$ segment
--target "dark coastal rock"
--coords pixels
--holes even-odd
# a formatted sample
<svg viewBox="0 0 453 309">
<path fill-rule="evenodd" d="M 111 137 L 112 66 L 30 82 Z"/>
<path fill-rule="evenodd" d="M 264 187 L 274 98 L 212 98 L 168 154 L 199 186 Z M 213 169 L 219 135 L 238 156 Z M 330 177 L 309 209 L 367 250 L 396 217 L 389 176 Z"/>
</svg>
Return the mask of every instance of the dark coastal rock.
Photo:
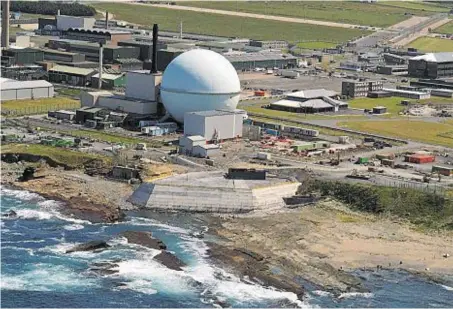
<svg viewBox="0 0 453 309">
<path fill-rule="evenodd" d="M 166 250 L 166 246 L 161 240 L 153 238 L 151 232 L 133 231 L 126 231 L 120 234 L 124 237 L 128 239 L 128 243 L 131 243 L 147 247 L 152 249 L 161 250 Z"/>
<path fill-rule="evenodd" d="M 270 266 L 262 255 L 256 253 L 250 250 L 241 248 L 234 248 L 214 243 L 209 243 L 209 247 L 208 254 L 213 261 L 223 267 L 228 267 L 237 275 L 244 280 L 250 280 L 261 285 L 266 286 L 273 287 L 277 289 L 292 292 L 296 294 L 298 299 L 302 299 L 305 293 L 304 288 L 296 279 L 291 276 L 283 274 L 276 274 L 272 272 Z"/>
<path fill-rule="evenodd" d="M 182 271 L 182 267 L 186 266 L 187 265 L 183 262 L 181 260 L 171 253 L 166 251 L 162 251 L 162 252 L 154 257 L 154 259 L 158 261 L 165 266 L 170 269 L 178 271 Z"/>
<path fill-rule="evenodd" d="M 28 181 L 32 179 L 34 179 L 35 168 L 33 167 L 26 167 L 23 172 L 22 176 L 20 178 L 19 176 L 19 181 L 24 182 Z"/>
<path fill-rule="evenodd" d="M 66 207 L 62 208 L 61 211 L 66 214 L 73 216 L 80 219 L 89 221 L 93 223 L 111 223 L 121 221 L 125 216 L 121 209 L 117 206 L 94 203 L 90 201 L 85 197 L 75 196 L 65 201 L 66 203 Z M 51 196 L 49 198 L 55 198 Z"/>
<path fill-rule="evenodd" d="M 11 210 L 7 211 L 8 212 L 2 214 L 2 217 L 7 218 L 17 218 L 17 214 L 14 210 Z"/>
<path fill-rule="evenodd" d="M 72 248 L 67 250 L 66 253 L 70 253 L 80 251 L 91 251 L 100 249 L 104 249 L 110 247 L 105 241 L 89 241 L 91 242 L 84 243 L 76 246 Z"/>
<path fill-rule="evenodd" d="M 108 269 L 98 268 L 90 268 L 89 270 L 92 272 L 98 274 L 96 275 L 105 276 L 110 275 L 120 272 L 117 270 Z"/>
</svg>

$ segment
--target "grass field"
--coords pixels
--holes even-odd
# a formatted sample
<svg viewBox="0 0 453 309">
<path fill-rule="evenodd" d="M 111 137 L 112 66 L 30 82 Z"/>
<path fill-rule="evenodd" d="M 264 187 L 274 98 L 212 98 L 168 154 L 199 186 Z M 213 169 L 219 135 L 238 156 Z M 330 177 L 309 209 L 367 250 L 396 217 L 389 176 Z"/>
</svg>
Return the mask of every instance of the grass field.
<svg viewBox="0 0 453 309">
<path fill-rule="evenodd" d="M 411 8 L 405 7 L 401 7 L 399 2 L 389 2 L 374 4 L 354 2 L 328 1 L 302 1 L 298 2 L 268 1 L 265 2 L 261 1 L 222 1 L 216 2 L 204 1 L 198 2 L 185 2 L 180 5 L 235 11 L 246 12 L 261 14 L 287 16 L 319 20 L 362 25 L 368 25 L 378 27 L 386 27 L 398 23 L 410 17 L 404 13 L 409 13 L 420 16 L 430 15 L 437 12 L 448 12 L 447 8 L 415 3 Z"/>
<path fill-rule="evenodd" d="M 400 105 L 401 100 L 405 100 L 405 98 L 396 97 L 382 98 L 368 98 L 357 98 L 353 99 L 348 102 L 350 108 L 371 109 L 377 106 L 383 106 L 387 107 L 387 112 L 396 115 L 401 111 L 404 110 L 404 106 Z"/>
<path fill-rule="evenodd" d="M 332 48 L 339 44 L 337 44 L 337 43 L 321 41 L 315 41 L 311 42 L 303 42 L 297 43 L 297 46 L 304 49 L 319 49 Z"/>
<path fill-rule="evenodd" d="M 45 113 L 52 110 L 65 109 L 73 109 L 80 108 L 80 101 L 72 99 L 65 97 L 57 97 L 53 98 L 49 98 L 30 100 L 18 100 L 6 101 L 1 103 L 2 115 L 6 112 L 10 113 L 14 115 L 25 115 L 32 114 Z"/>
<path fill-rule="evenodd" d="M 453 40 L 429 37 L 421 37 L 412 42 L 405 47 L 413 47 L 425 52 L 449 52 L 453 51 Z"/>
<path fill-rule="evenodd" d="M 107 157 L 99 155 L 80 152 L 76 151 L 72 151 L 67 149 L 49 146 L 38 144 L 8 144 L 6 145 L 2 145 L 1 153 L 25 153 L 29 154 L 42 156 L 46 156 L 50 158 L 58 163 L 66 164 L 72 167 L 80 167 L 85 163 L 91 160 L 96 159 L 100 159 L 105 162 L 109 162 L 111 160 Z"/>
<path fill-rule="evenodd" d="M 85 138 L 99 140 L 112 143 L 123 144 L 135 145 L 139 143 L 145 143 L 151 147 L 162 146 L 162 142 L 156 141 L 151 142 L 151 141 L 143 139 L 132 137 L 123 136 L 100 131 L 76 130 L 71 131 L 65 131 L 66 134 L 76 137 L 80 137 Z"/>
<path fill-rule="evenodd" d="M 68 96 L 73 97 L 79 97 L 80 94 L 82 90 L 81 89 L 63 88 L 55 89 L 55 91 L 60 95 Z"/>
<path fill-rule="evenodd" d="M 449 147 L 453 147 L 453 138 L 446 137 L 445 135 L 453 131 L 453 124 L 447 122 L 443 123 L 403 120 L 390 120 L 388 121 L 352 121 L 338 123 L 340 127 L 366 132 L 383 135 L 384 136 L 395 137 L 445 146 Z"/>
<path fill-rule="evenodd" d="M 448 22 L 450 23 L 445 24 L 442 26 L 433 30 L 433 32 L 437 33 L 446 34 L 453 34 L 453 21 Z"/>
<path fill-rule="evenodd" d="M 433 13 L 447 12 L 449 11 L 448 7 L 444 6 L 437 5 L 433 3 L 430 4 L 424 3 L 421 1 L 387 1 L 379 3 L 379 5 L 384 6 L 388 6 L 401 8 L 419 11 L 426 12 L 435 12 Z"/>
<path fill-rule="evenodd" d="M 182 21 L 184 32 L 215 35 L 231 37 L 244 37 L 256 39 L 272 40 L 276 38 L 293 42 L 297 42 L 303 40 L 314 40 L 339 42 L 346 42 L 352 38 L 371 33 L 368 31 L 364 31 L 356 29 L 348 29 L 305 24 L 291 23 L 242 17 L 226 16 L 216 14 L 202 13 L 187 11 L 183 11 L 147 6 L 139 6 L 130 4 L 118 3 L 97 3 L 92 5 L 97 9 L 110 12 L 114 14 L 116 19 L 124 20 L 129 22 L 151 27 L 155 23 L 159 24 L 160 30 L 179 31 L 180 22 Z"/>
</svg>

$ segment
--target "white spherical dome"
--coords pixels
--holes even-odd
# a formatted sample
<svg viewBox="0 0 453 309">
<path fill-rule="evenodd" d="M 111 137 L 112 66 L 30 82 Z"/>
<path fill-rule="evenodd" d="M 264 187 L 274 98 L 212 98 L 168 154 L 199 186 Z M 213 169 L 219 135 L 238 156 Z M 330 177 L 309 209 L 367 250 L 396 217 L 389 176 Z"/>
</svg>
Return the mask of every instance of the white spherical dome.
<svg viewBox="0 0 453 309">
<path fill-rule="evenodd" d="M 175 58 L 167 67 L 163 74 L 161 86 L 161 94 L 164 106 L 174 119 L 179 122 L 184 122 L 184 113 L 189 112 L 220 109 L 227 110 L 234 110 L 239 102 L 240 88 L 240 82 L 236 71 L 230 62 L 223 56 L 215 52 L 202 49 L 195 49 L 186 52 Z"/>
</svg>

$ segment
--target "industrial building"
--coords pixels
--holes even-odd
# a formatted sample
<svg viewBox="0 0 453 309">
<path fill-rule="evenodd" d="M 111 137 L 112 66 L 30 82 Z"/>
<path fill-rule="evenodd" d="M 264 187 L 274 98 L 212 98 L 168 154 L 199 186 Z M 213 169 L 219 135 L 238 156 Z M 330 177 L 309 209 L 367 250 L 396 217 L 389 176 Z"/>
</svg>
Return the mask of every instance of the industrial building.
<svg viewBox="0 0 453 309">
<path fill-rule="evenodd" d="M 56 25 L 57 29 L 61 31 L 65 31 L 71 28 L 93 28 L 96 20 L 92 17 L 82 17 L 72 16 L 60 15 L 56 15 L 55 19 L 56 21 Z"/>
<path fill-rule="evenodd" d="M 271 40 L 267 41 L 257 40 L 250 40 L 250 46 L 257 47 L 264 49 L 284 49 L 288 48 L 288 42 L 279 40 Z"/>
<path fill-rule="evenodd" d="M 88 68 L 81 68 L 59 65 L 57 65 L 50 69 L 48 73 L 48 80 L 51 82 L 67 84 L 75 86 L 79 86 L 84 87 L 91 85 L 91 77 L 96 74 L 96 70 Z"/>
<path fill-rule="evenodd" d="M 238 54 L 224 55 L 231 63 L 236 70 L 252 70 L 258 67 L 261 68 L 273 68 L 275 67 L 280 69 L 287 68 L 293 68 L 297 67 L 297 57 L 287 54 L 264 52 L 260 53 L 250 53 Z"/>
<path fill-rule="evenodd" d="M 128 40 L 132 39 L 132 34 L 127 31 L 122 31 L 106 29 L 101 29 L 81 28 L 71 27 L 65 31 L 65 38 L 68 39 L 85 41 L 102 43 L 103 44 L 108 44 L 113 46 L 117 45 L 119 41 Z"/>
<path fill-rule="evenodd" d="M 414 91 L 399 89 L 397 89 L 383 88 L 383 91 L 390 93 L 394 96 L 407 98 L 420 100 L 421 99 L 429 99 L 430 97 L 430 93 L 426 92 Z"/>
<path fill-rule="evenodd" d="M 409 76 L 415 77 L 428 78 L 437 79 L 435 78 L 452 77 L 453 75 L 453 52 L 443 52 L 441 53 L 430 53 L 423 55 L 414 57 L 409 60 L 409 65 L 408 72 Z"/>
<path fill-rule="evenodd" d="M 203 136 L 206 141 L 219 141 L 242 137 L 243 124 L 244 116 L 243 112 L 236 111 L 232 111 L 210 110 L 212 111 L 189 112 L 184 115 L 184 134 L 190 136 L 194 135 Z"/>
<path fill-rule="evenodd" d="M 453 90 L 445 89 L 429 89 L 431 96 L 436 96 L 440 97 L 453 98 Z"/>
<path fill-rule="evenodd" d="M 446 79 L 420 79 L 417 81 L 411 81 L 410 84 L 412 86 L 424 87 L 429 88 L 439 88 L 453 90 L 453 78 L 448 78 Z"/>
<path fill-rule="evenodd" d="M 408 65 L 378 65 L 376 68 L 376 72 L 380 74 L 391 75 L 407 75 L 408 73 Z"/>
<path fill-rule="evenodd" d="M 38 61 L 44 61 L 44 56 L 43 51 L 37 49 L 31 48 L 11 48 L 2 50 L 1 60 L 1 64 L 2 68 L 10 66 L 23 66 L 33 64 Z"/>
<path fill-rule="evenodd" d="M 147 61 L 151 59 L 152 59 L 152 55 L 153 43 L 150 41 L 127 40 L 126 40 L 123 40 L 118 42 L 118 46 L 126 46 L 139 48 L 139 54 L 138 59 L 142 61 Z M 162 43 L 158 43 L 157 49 L 159 50 L 168 48 L 167 47 L 167 45 Z M 162 70 L 159 67 L 158 68 L 158 70 Z M 159 55 L 158 58 L 159 60 Z M 167 64 L 168 65 L 169 61 Z"/>
<path fill-rule="evenodd" d="M 80 53 L 68 52 L 57 50 L 50 49 L 46 48 L 44 48 L 40 50 L 42 50 L 44 54 L 44 60 L 46 61 L 59 62 L 64 62 L 77 63 L 84 62 L 85 60 L 85 55 Z"/>
<path fill-rule="evenodd" d="M 308 90 L 296 92 L 288 94 L 285 98 L 276 102 L 270 104 L 270 108 L 272 109 L 297 113 L 309 113 L 332 112 L 337 112 L 340 110 L 347 109 L 348 103 L 338 100 L 338 94 L 334 91 L 322 89 L 311 89 L 313 90 Z"/>
<path fill-rule="evenodd" d="M 19 81 L 1 78 L 1 101 L 15 100 L 30 99 L 49 98 L 54 96 L 54 86 L 50 83 L 44 80 L 26 81 Z"/>
<path fill-rule="evenodd" d="M 342 90 L 341 94 L 352 98 L 357 97 L 366 97 L 369 92 L 375 91 L 379 91 L 383 89 L 383 81 L 366 81 L 346 80 L 342 82 Z"/>
<path fill-rule="evenodd" d="M 377 107 L 373 107 L 372 113 L 375 114 L 383 114 L 387 113 L 387 108 L 382 106 L 375 106 Z"/>
<path fill-rule="evenodd" d="M 125 87 L 126 83 L 126 75 L 123 73 L 119 74 L 115 74 L 103 73 L 101 77 L 102 79 L 102 84 L 100 88 L 103 89 L 112 89 L 121 87 Z M 92 87 L 98 87 L 99 89 L 99 73 L 97 73 L 91 77 L 91 83 Z"/>
<path fill-rule="evenodd" d="M 384 53 L 383 56 L 385 63 L 391 65 L 407 65 L 408 61 L 408 58 L 399 55 L 388 53 Z"/>
</svg>

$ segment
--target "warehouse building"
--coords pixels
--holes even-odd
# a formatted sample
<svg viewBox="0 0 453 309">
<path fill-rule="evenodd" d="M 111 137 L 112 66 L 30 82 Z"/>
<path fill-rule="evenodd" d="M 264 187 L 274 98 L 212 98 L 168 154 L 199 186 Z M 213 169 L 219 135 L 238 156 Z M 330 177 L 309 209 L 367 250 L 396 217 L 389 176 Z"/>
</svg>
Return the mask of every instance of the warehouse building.
<svg viewBox="0 0 453 309">
<path fill-rule="evenodd" d="M 50 82 L 60 83 L 84 87 L 91 85 L 91 77 L 96 74 L 96 70 L 89 68 L 81 68 L 59 65 L 57 65 L 50 69 L 48 73 L 48 78 Z"/>
<path fill-rule="evenodd" d="M 286 95 L 285 99 L 270 104 L 270 109 L 299 113 L 309 113 L 332 112 L 337 112 L 348 108 L 348 103 L 338 100 L 338 94 L 334 91 L 322 89 L 311 89 L 313 90 L 308 90 L 296 92 Z"/>
<path fill-rule="evenodd" d="M 341 94 L 352 98 L 357 97 L 366 97 L 369 92 L 379 91 L 383 89 L 383 81 L 366 81 L 346 80 L 342 82 L 342 90 Z"/>
<path fill-rule="evenodd" d="M 113 74 L 103 73 L 101 79 L 102 77 L 102 85 L 101 89 L 112 89 L 121 87 L 125 87 L 126 83 L 126 76 L 124 73 L 120 74 Z M 94 87 L 98 88 L 99 78 L 99 73 L 97 73 L 91 77 L 91 81 L 92 87 Z"/>
<path fill-rule="evenodd" d="M 433 96 L 444 97 L 449 98 L 453 98 L 453 90 L 445 89 L 428 89 L 432 97 Z"/>
<path fill-rule="evenodd" d="M 20 81 L 12 80 L 5 78 L 1 78 L 1 101 L 15 100 L 30 99 L 49 98 L 54 96 L 54 86 L 50 83 L 44 80 L 26 81 Z"/>
<path fill-rule="evenodd" d="M 34 64 L 35 62 L 44 60 L 44 55 L 42 50 L 31 48 L 11 48 L 2 51 L 1 60 L 1 67 L 18 66 L 22 66 Z"/>
<path fill-rule="evenodd" d="M 392 96 L 402 97 L 407 98 L 420 100 L 418 99 L 429 99 L 431 95 L 428 92 L 414 91 L 399 89 L 397 89 L 383 88 L 383 91 L 387 92 L 392 94 Z"/>
<path fill-rule="evenodd" d="M 408 73 L 408 65 L 378 65 L 376 68 L 376 72 L 380 74 L 391 75 L 407 75 Z"/>
<path fill-rule="evenodd" d="M 101 29 L 79 28 L 71 27 L 65 31 L 65 38 L 75 40 L 94 42 L 116 46 L 119 41 L 128 40 L 132 39 L 132 35 L 129 31 L 124 31 L 105 29 Z"/>
<path fill-rule="evenodd" d="M 184 134 L 190 136 L 194 135 L 201 136 L 207 141 L 219 141 L 242 137 L 244 114 L 242 111 L 234 111 L 212 110 L 211 111 L 191 112 L 184 114 Z"/>
<path fill-rule="evenodd" d="M 385 63 L 389 64 L 390 65 L 407 65 L 408 61 L 409 60 L 405 57 L 399 55 L 388 53 L 384 53 L 383 56 Z"/>
<path fill-rule="evenodd" d="M 415 77 L 428 78 L 437 79 L 435 78 L 452 77 L 453 75 L 453 52 L 443 52 L 441 53 L 430 53 L 423 55 L 414 57 L 409 60 L 409 65 L 408 72 L 409 76 Z"/>
<path fill-rule="evenodd" d="M 126 40 L 118 42 L 118 46 L 124 46 L 135 47 L 139 49 L 139 54 L 138 59 L 142 61 L 144 61 L 152 59 L 152 53 L 153 45 L 152 41 L 147 41 L 129 40 Z M 158 50 L 167 48 L 167 45 L 159 42 L 157 48 Z"/>
<path fill-rule="evenodd" d="M 42 50 L 44 54 L 44 61 L 61 62 L 79 63 L 85 61 L 85 55 L 80 53 L 68 52 L 57 50 L 50 49 L 46 48 L 44 48 L 40 50 Z"/>
<path fill-rule="evenodd" d="M 229 60 L 236 70 L 252 70 L 258 67 L 263 68 L 273 68 L 275 67 L 280 69 L 287 68 L 292 68 L 297 67 L 297 58 L 291 55 L 282 54 L 274 53 L 266 53 L 250 53 L 226 55 L 224 56 Z"/>
<path fill-rule="evenodd" d="M 266 41 L 260 40 L 250 40 L 250 46 L 262 48 L 260 49 L 284 49 L 288 48 L 288 42 L 280 40 L 270 40 Z"/>
<path fill-rule="evenodd" d="M 446 79 L 435 79 L 437 80 L 431 79 L 420 79 L 417 81 L 411 81 L 410 84 L 412 86 L 424 87 L 429 88 L 437 88 L 448 89 L 453 90 L 453 78 L 448 78 Z"/>
<path fill-rule="evenodd" d="M 71 28 L 93 28 L 96 20 L 92 17 L 82 17 L 72 16 L 60 15 L 56 15 L 55 19 L 57 23 L 53 22 L 51 23 L 52 25 L 56 24 L 57 29 L 61 31 L 65 31 Z M 43 26 L 47 25 L 43 21 Z"/>
</svg>

